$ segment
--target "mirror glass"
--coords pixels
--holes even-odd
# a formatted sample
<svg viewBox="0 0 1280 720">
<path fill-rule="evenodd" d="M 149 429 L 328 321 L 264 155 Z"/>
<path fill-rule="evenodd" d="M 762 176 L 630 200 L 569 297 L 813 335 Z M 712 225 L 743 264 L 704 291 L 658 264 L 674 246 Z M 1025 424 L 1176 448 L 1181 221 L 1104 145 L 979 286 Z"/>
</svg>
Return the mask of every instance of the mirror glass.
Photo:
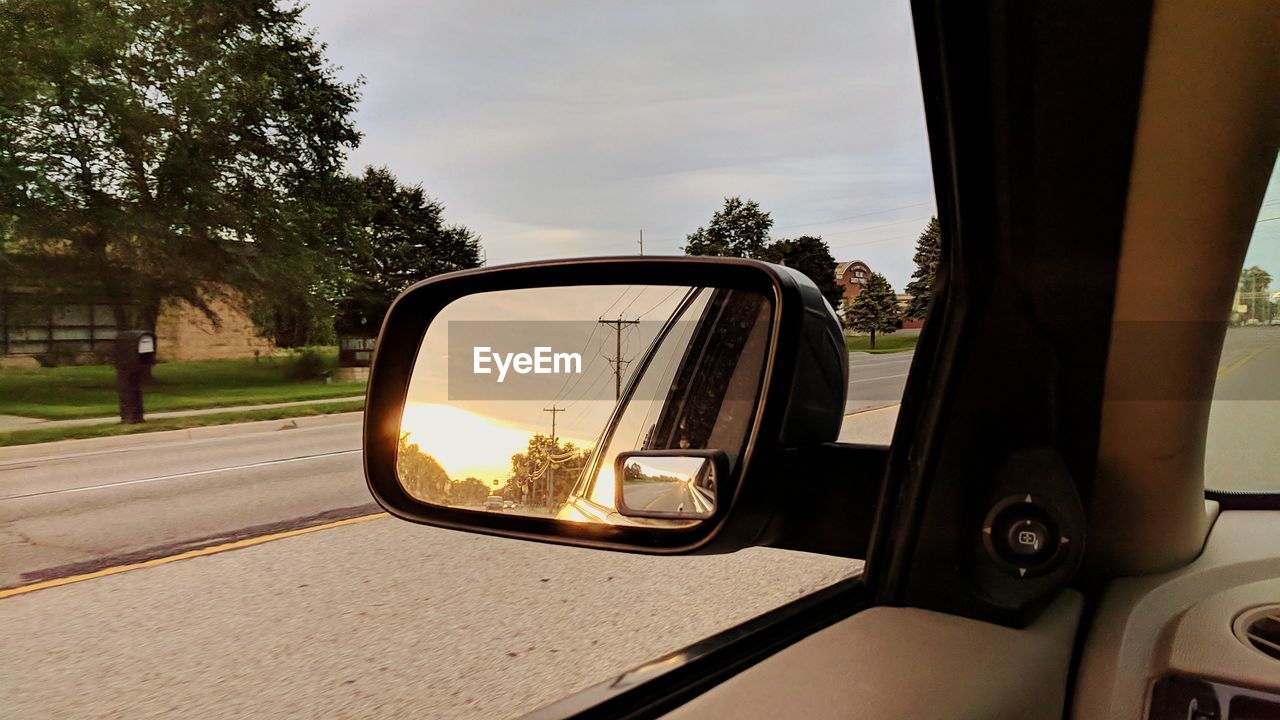
<svg viewBox="0 0 1280 720">
<path fill-rule="evenodd" d="M 626 516 L 616 508 L 615 463 L 620 453 L 662 450 L 717 450 L 725 453 L 727 473 L 733 473 L 755 416 L 771 335 L 772 303 L 759 292 L 718 288 L 662 285 L 594 285 L 519 289 L 468 295 L 450 303 L 432 320 L 419 347 L 401 421 L 397 472 L 404 490 L 420 501 L 478 512 L 534 515 L 571 521 L 684 528 L 698 519 Z M 655 458 L 644 458 L 647 468 L 662 470 Z M 686 476 L 696 476 L 699 469 L 684 467 Z"/>
<path fill-rule="evenodd" d="M 645 455 L 641 453 L 621 453 L 616 462 L 622 469 L 622 482 L 619 486 L 618 510 L 627 517 L 684 518 L 703 519 L 713 515 L 716 504 L 716 479 L 715 466 L 710 458 L 685 455 Z"/>
</svg>

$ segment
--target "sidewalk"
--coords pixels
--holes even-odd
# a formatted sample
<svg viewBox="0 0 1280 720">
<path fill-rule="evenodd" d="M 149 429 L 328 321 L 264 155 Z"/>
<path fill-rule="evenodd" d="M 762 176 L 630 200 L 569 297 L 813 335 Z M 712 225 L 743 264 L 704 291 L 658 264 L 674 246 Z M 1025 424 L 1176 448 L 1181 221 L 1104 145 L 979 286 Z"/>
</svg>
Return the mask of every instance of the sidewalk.
<svg viewBox="0 0 1280 720">
<path fill-rule="evenodd" d="M 146 419 L 158 419 L 180 417 L 210 415 L 224 413 L 281 408 L 357 401 L 365 399 L 363 395 L 356 396 L 276 403 L 259 404 L 158 412 L 145 414 Z M 50 420 L 10 415 L 0 415 L 0 432 L 65 427 L 74 427 L 113 424 L 119 423 L 119 416 L 62 420 Z"/>
</svg>

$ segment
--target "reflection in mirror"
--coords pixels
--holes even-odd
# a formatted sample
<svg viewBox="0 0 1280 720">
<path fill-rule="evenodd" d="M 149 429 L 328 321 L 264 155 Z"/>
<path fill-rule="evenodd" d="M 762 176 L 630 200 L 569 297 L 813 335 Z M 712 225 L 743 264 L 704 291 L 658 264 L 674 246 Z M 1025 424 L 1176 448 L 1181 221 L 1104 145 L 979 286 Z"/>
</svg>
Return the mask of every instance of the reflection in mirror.
<svg viewBox="0 0 1280 720">
<path fill-rule="evenodd" d="M 671 516 L 622 514 L 616 505 L 615 462 L 622 452 L 671 450 L 717 450 L 723 453 L 723 467 L 733 472 L 755 415 L 770 340 L 772 304 L 759 292 L 699 287 L 649 285 L 597 285 L 519 289 L 467 295 L 447 305 L 429 325 L 417 353 L 401 423 L 397 470 L 400 483 L 411 496 L 423 502 L 480 512 L 533 515 L 573 521 L 684 528 L 711 514 L 716 469 L 708 470 L 693 506 Z"/>
<path fill-rule="evenodd" d="M 717 481 L 715 464 L 710 456 L 684 454 L 629 452 L 619 454 L 615 462 L 623 479 L 618 488 L 617 509 L 623 516 L 633 517 L 684 519 L 706 519 L 715 512 Z"/>
</svg>

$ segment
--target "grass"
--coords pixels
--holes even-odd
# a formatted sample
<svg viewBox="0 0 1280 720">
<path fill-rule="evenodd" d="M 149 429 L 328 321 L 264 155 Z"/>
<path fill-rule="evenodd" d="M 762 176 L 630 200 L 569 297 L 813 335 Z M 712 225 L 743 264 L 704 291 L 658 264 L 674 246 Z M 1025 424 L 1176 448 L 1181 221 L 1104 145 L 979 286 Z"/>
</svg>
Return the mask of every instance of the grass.
<svg viewBox="0 0 1280 720">
<path fill-rule="evenodd" d="M 874 350 L 870 349 L 870 338 L 866 336 L 846 336 L 846 344 L 850 352 L 863 352 L 875 354 L 884 354 L 915 350 L 919 335 L 914 333 L 910 335 L 901 335 L 897 334 L 883 335 L 877 334 L 876 341 L 876 346 Z"/>
<path fill-rule="evenodd" d="M 0 433 L 0 447 L 41 443 L 62 440 L 117 436 L 151 432 L 266 420 L 273 420 L 358 411 L 363 409 L 363 400 L 279 408 L 241 411 L 194 416 L 167 418 L 131 425 L 114 424 L 22 430 Z"/>
<path fill-rule="evenodd" d="M 161 363 L 153 369 L 154 382 L 144 386 L 144 405 L 147 412 L 210 408 L 344 397 L 364 393 L 363 382 L 326 384 L 324 380 L 299 380 L 288 377 L 292 359 L 287 356 L 257 360 L 216 360 Z M 26 369 L 0 368 L 0 414 L 49 419 L 64 419 L 115 416 L 118 410 L 114 370 L 110 365 Z M 321 349 L 328 367 L 336 367 L 336 348 Z"/>
</svg>

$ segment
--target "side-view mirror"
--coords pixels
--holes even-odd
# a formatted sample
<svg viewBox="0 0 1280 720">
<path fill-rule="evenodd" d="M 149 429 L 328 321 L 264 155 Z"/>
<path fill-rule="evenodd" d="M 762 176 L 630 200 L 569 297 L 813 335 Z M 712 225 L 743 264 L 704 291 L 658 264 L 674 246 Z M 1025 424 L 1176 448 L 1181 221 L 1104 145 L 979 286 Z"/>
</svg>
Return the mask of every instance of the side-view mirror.
<svg viewBox="0 0 1280 720">
<path fill-rule="evenodd" d="M 728 459 L 722 450 L 656 450 L 619 453 L 615 461 L 615 476 L 622 479 L 616 486 L 616 508 L 624 517 L 687 520 L 702 520 L 712 517 L 717 504 L 719 488 L 718 478 L 727 475 Z"/>
<path fill-rule="evenodd" d="M 365 414 L 364 446 L 366 478 L 374 498 L 391 513 L 409 521 L 477 532 L 611 549 L 661 553 L 726 551 L 761 543 L 788 530 L 773 515 L 800 495 L 822 492 L 820 473 L 802 471 L 803 458 L 829 456 L 796 452 L 834 442 L 842 421 L 848 369 L 844 336 L 833 310 L 812 282 L 794 270 L 751 260 L 696 258 L 581 259 L 510 266 L 441 275 L 407 289 L 388 310 L 372 364 Z"/>
</svg>

